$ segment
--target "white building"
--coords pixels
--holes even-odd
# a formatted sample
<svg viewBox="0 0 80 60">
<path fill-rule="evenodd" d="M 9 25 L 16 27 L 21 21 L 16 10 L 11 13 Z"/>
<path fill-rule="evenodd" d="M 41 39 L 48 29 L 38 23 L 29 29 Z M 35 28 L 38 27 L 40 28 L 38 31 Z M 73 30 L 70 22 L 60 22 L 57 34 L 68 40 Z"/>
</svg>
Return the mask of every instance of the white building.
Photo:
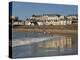
<svg viewBox="0 0 80 60">
<path fill-rule="evenodd" d="M 29 21 L 25 21 L 25 25 L 31 25 L 31 22 Z"/>
<path fill-rule="evenodd" d="M 64 16 L 57 17 L 59 16 L 55 15 L 50 15 L 50 13 L 48 17 L 48 15 L 41 16 L 31 17 L 33 19 L 37 20 L 39 25 L 66 25 L 66 19 L 65 21 Z M 39 21 L 38 22 L 38 20 L 39 20 Z"/>
<path fill-rule="evenodd" d="M 12 24 L 15 25 L 24 25 L 24 21 L 16 21 Z"/>
<path fill-rule="evenodd" d="M 35 23 L 36 21 L 38 25 L 68 25 L 72 24 L 72 19 L 77 19 L 77 17 L 75 16 L 62 16 L 55 14 L 57 15 L 51 14 L 47 14 L 45 15 L 35 15 L 31 17 L 30 18 L 30 19 L 35 21 Z M 30 22 L 26 22 L 27 24 L 25 25 L 30 25 Z"/>
</svg>

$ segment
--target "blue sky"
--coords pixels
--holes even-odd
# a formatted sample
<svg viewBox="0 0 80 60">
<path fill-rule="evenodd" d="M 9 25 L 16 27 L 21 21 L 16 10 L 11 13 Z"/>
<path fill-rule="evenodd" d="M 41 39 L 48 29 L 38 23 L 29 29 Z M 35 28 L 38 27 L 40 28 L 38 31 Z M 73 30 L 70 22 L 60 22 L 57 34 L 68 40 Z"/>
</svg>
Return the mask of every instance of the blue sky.
<svg viewBox="0 0 80 60">
<path fill-rule="evenodd" d="M 13 2 L 12 5 L 12 15 L 15 16 L 19 17 L 19 19 L 25 20 L 27 18 L 31 17 L 33 13 L 34 14 L 39 14 L 37 15 L 44 14 L 55 14 L 66 15 L 64 16 L 71 14 L 78 14 L 78 7 L 75 5 L 68 5 L 54 4 L 44 4 L 38 3 L 40 4 L 36 3 L 31 3 L 27 2 L 29 3 L 25 2 Z"/>
</svg>

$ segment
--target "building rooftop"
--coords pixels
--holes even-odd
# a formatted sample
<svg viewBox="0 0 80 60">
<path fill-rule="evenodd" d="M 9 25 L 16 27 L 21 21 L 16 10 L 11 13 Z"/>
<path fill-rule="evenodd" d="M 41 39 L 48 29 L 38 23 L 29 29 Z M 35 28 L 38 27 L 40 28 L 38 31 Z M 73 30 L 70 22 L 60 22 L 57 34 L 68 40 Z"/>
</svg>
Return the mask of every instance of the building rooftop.
<svg viewBox="0 0 80 60">
<path fill-rule="evenodd" d="M 47 14 L 37 15 L 33 14 L 35 15 L 32 15 L 32 17 L 36 17 L 45 16 L 58 16 L 59 18 L 60 14 Z"/>
</svg>

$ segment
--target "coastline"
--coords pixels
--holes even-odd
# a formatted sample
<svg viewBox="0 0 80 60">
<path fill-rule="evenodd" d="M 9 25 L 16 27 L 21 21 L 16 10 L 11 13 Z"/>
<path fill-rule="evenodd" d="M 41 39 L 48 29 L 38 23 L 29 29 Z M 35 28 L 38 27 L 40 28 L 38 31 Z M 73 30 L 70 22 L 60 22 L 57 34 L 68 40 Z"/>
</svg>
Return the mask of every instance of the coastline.
<svg viewBox="0 0 80 60">
<path fill-rule="evenodd" d="M 40 32 L 44 33 L 57 34 L 65 34 L 74 33 L 78 33 L 78 27 L 77 29 L 78 25 L 76 24 L 73 24 L 69 25 L 60 25 L 56 26 L 58 25 L 52 26 L 49 25 L 49 26 L 44 25 L 46 26 L 35 26 L 37 25 L 33 26 L 14 26 L 12 27 L 12 31 L 23 32 Z"/>
<path fill-rule="evenodd" d="M 50 33 L 58 34 L 56 33 L 62 34 L 75 33 L 79 32 L 76 30 L 66 30 L 58 29 L 60 30 L 56 29 L 44 29 L 46 30 L 42 29 L 31 29 L 19 28 L 20 29 L 14 28 L 16 29 L 12 29 L 12 31 L 21 32 L 39 32 L 48 33 L 52 34 Z"/>
</svg>

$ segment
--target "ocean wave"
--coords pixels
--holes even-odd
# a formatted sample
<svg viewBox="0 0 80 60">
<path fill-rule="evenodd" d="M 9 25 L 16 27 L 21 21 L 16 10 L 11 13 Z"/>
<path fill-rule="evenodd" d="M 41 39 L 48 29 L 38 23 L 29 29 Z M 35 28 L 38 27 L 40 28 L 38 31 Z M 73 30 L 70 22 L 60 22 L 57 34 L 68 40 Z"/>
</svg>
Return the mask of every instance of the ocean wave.
<svg viewBox="0 0 80 60">
<path fill-rule="evenodd" d="M 63 36 L 55 36 L 53 37 L 43 37 L 33 38 L 29 38 L 17 39 L 13 39 L 12 42 L 12 47 L 15 47 L 25 45 L 30 45 L 31 44 L 40 42 L 45 41 L 52 39 L 54 39 L 54 40 L 59 38 Z"/>
</svg>

